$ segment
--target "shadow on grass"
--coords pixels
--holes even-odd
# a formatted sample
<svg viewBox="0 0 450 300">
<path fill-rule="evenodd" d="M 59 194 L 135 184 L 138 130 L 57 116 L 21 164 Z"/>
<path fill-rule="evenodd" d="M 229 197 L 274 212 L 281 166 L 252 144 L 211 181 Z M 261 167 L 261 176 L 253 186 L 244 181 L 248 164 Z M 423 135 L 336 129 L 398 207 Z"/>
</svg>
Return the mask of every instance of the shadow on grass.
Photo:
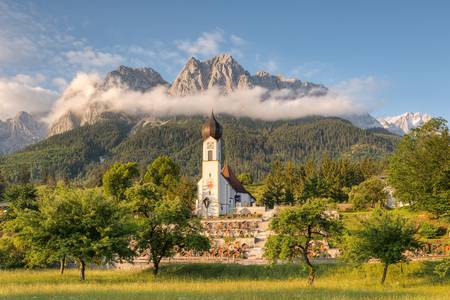
<svg viewBox="0 0 450 300">
<path fill-rule="evenodd" d="M 70 292 L 62 294 L 42 293 L 38 293 L 34 295 L 26 294 L 17 294 L 13 296 L 8 296 L 2 299 L 100 299 L 175 299 L 179 300 L 196 299 L 280 299 L 368 299 L 417 299 L 424 296 L 416 293 L 405 291 L 370 291 L 362 290 L 323 288 L 316 288 L 312 287 L 306 288 L 280 288 L 274 285 L 273 290 L 263 290 L 265 291 L 254 290 L 250 287 L 248 290 L 234 291 L 231 292 L 227 291 L 223 292 L 193 291 L 184 292 L 178 291 L 120 291 L 120 290 L 100 292 L 96 291 L 88 291 Z"/>
<path fill-rule="evenodd" d="M 170 265 L 166 265 L 161 268 L 161 272 L 158 276 L 158 278 L 165 279 L 171 278 L 184 279 L 199 279 L 203 280 L 214 279 L 244 279 L 255 280 L 278 279 L 290 279 L 307 278 L 307 272 L 304 264 L 292 264 L 270 265 L 250 265 L 228 264 L 172 264 Z M 316 265 L 316 273 L 319 278 L 323 274 L 330 272 L 336 272 L 343 267 L 340 265 Z"/>
</svg>

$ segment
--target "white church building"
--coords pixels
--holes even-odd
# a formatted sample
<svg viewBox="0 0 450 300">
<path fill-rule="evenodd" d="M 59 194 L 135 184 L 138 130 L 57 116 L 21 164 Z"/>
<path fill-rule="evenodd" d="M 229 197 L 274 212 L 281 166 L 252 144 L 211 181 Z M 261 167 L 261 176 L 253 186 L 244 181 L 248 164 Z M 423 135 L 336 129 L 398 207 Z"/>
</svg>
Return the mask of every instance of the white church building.
<svg viewBox="0 0 450 300">
<path fill-rule="evenodd" d="M 198 197 L 196 201 L 196 214 L 201 217 L 218 216 L 230 214 L 234 213 L 237 208 L 252 206 L 256 201 L 236 177 L 229 166 L 226 163 L 222 168 L 221 156 L 222 158 L 222 145 L 221 141 L 222 131 L 222 127 L 217 121 L 212 112 L 210 117 L 202 127 L 203 146 L 202 155 L 202 177 L 198 183 Z"/>
</svg>

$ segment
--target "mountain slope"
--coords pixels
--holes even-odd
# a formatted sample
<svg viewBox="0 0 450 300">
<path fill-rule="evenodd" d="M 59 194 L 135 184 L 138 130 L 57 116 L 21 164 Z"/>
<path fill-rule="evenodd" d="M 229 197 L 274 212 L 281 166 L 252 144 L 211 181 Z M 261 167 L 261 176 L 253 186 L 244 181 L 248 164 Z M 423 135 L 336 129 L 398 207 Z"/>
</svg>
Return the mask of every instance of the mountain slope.
<svg viewBox="0 0 450 300">
<path fill-rule="evenodd" d="M 159 155 L 165 154 L 173 157 L 182 168 L 183 173 L 192 176 L 198 176 L 200 171 L 201 149 L 200 127 L 204 121 L 204 117 L 184 117 L 148 122 L 137 121 L 112 114 L 102 116 L 102 120 L 50 138 L 15 154 L 0 159 L 0 173 L 10 181 L 22 181 L 28 179 L 35 181 L 53 181 L 61 179 L 72 179 L 87 180 L 93 184 L 97 183 L 104 169 L 110 164 L 116 161 L 136 161 L 142 168 Z M 244 118 L 239 119 L 229 116 L 221 115 L 217 118 L 224 128 L 223 138 L 225 159 L 238 173 L 249 172 L 259 181 L 267 174 L 272 162 L 276 160 L 300 162 L 309 158 L 318 159 L 326 155 L 332 157 L 347 156 L 352 158 L 371 157 L 381 158 L 393 150 L 399 137 L 393 135 L 372 133 L 356 127 L 349 122 L 338 118 L 311 117 L 288 121 L 261 121 Z"/>
<path fill-rule="evenodd" d="M 45 123 L 40 121 L 34 116 L 25 112 L 21 112 L 13 118 L 2 121 L 0 119 L 0 154 L 10 153 L 25 147 L 26 146 L 37 142 L 43 139 L 47 133 L 47 127 Z"/>
<path fill-rule="evenodd" d="M 414 113 L 411 112 L 407 112 L 399 116 L 385 117 L 379 118 L 378 120 L 384 128 L 396 134 L 402 135 L 409 133 L 413 129 L 420 126 L 428 121 L 432 118 L 430 115 L 418 112 Z"/>
<path fill-rule="evenodd" d="M 168 82 L 164 80 L 160 74 L 151 68 L 132 68 L 124 66 L 120 66 L 119 68 L 108 73 L 105 78 L 95 89 L 90 95 L 91 101 L 80 114 L 79 112 L 68 111 L 51 124 L 48 135 L 51 136 L 71 130 L 87 124 L 91 125 L 100 120 L 103 113 L 109 109 L 106 104 L 94 101 L 98 97 L 109 90 L 114 88 L 140 92 L 144 93 L 159 85 L 168 86 Z M 65 102 L 70 102 L 71 98 L 76 99 L 76 94 L 70 93 L 70 91 L 65 91 L 62 96 Z"/>
</svg>

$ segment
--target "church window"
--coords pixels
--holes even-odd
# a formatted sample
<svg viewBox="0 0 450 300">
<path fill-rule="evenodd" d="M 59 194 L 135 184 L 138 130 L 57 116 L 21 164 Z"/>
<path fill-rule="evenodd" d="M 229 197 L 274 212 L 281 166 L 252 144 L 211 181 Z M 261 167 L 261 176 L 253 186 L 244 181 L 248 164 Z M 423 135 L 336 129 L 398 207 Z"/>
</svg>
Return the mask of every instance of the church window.
<svg viewBox="0 0 450 300">
<path fill-rule="evenodd" d="M 209 150 L 208 153 L 208 161 L 212 161 L 213 159 L 213 154 L 212 150 Z"/>
</svg>

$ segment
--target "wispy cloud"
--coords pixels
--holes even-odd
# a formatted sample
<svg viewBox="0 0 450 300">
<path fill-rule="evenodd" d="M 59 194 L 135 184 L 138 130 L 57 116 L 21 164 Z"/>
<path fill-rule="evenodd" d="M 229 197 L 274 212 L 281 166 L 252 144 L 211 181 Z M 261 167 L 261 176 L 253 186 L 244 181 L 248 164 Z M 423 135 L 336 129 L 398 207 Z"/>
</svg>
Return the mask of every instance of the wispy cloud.
<svg viewBox="0 0 450 300">
<path fill-rule="evenodd" d="M 214 30 L 216 31 L 203 32 L 200 36 L 193 40 L 186 40 L 176 41 L 176 45 L 178 50 L 190 56 L 196 56 L 202 58 L 213 56 L 223 52 L 228 52 L 240 57 L 244 56 L 242 49 L 246 44 L 246 40 L 243 38 L 235 34 L 229 34 L 220 29 Z"/>
<path fill-rule="evenodd" d="M 99 51 L 93 49 L 89 47 L 84 48 L 84 49 L 76 51 L 69 51 L 64 54 L 69 63 L 81 66 L 82 69 L 102 68 L 107 67 L 115 67 L 124 61 L 123 57 L 117 54 Z"/>
<path fill-rule="evenodd" d="M 207 56 L 214 55 L 220 52 L 222 44 L 225 40 L 222 31 L 215 31 L 213 32 L 205 32 L 200 35 L 197 39 L 193 41 L 189 40 L 180 41 L 176 42 L 177 48 L 182 51 L 192 56 Z"/>
</svg>

